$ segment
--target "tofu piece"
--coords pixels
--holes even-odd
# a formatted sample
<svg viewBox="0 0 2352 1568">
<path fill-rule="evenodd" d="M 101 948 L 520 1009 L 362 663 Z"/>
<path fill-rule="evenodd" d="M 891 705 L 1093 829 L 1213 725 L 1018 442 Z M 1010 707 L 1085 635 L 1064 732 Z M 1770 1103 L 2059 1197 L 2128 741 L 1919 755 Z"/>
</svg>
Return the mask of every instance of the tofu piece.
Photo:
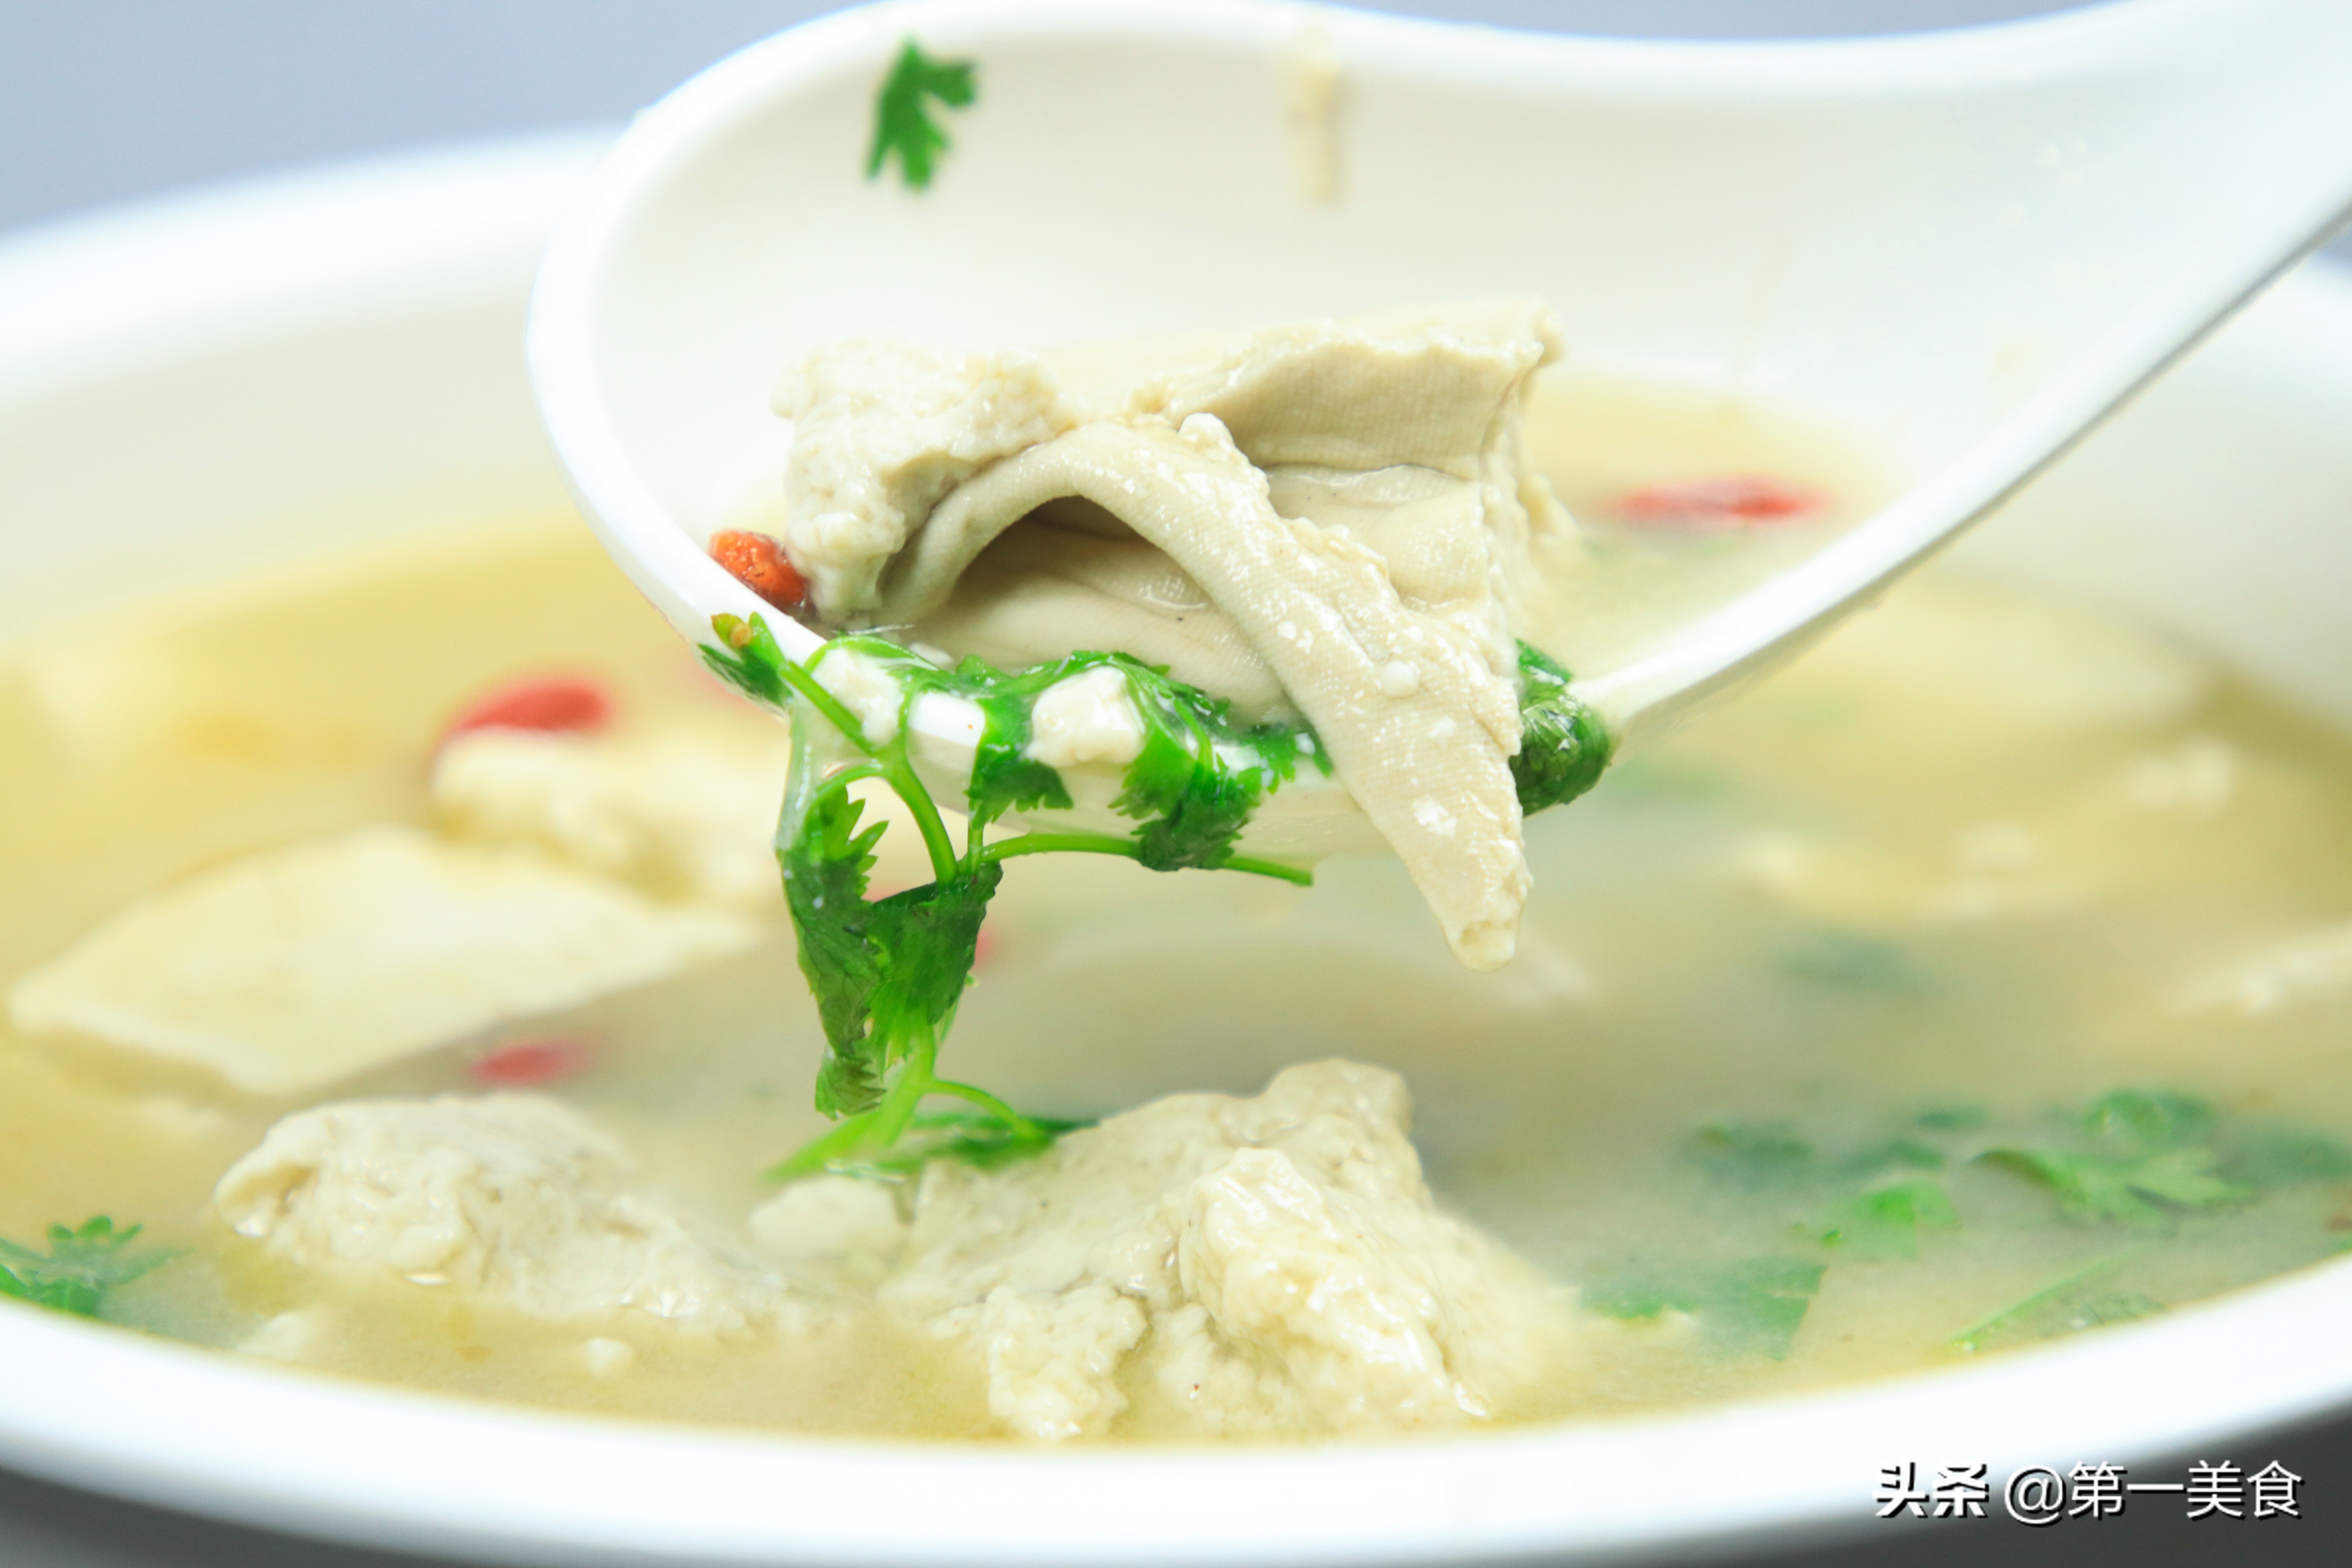
<svg viewBox="0 0 2352 1568">
<path fill-rule="evenodd" d="M 657 724 L 615 736 L 486 729 L 454 736 L 436 757 L 429 788 L 439 824 L 451 835 L 488 844 L 534 845 L 582 868 L 627 879 L 657 896 L 692 898 L 780 915 L 783 905 L 773 839 L 790 755 L 789 731 L 781 724 L 762 728 L 688 722 Z M 869 782 L 852 790 L 866 805 L 866 821 L 892 825 L 876 848 L 876 885 L 895 889 L 930 880 L 930 868 L 910 813 L 887 787 Z M 828 674 L 849 661 L 838 657 L 825 661 Z"/>
<path fill-rule="evenodd" d="M 1968 825 L 1942 841 L 1920 834 L 1921 842 L 1893 848 L 1867 846 L 1825 834 L 1771 828 L 1750 831 L 1736 841 L 1730 863 L 1734 875 L 1787 909 L 1832 926 L 1868 930 L 1909 924 L 1963 925 L 2050 917 L 2083 908 L 2102 891 L 2095 859 L 2083 857 L 2044 825 L 1993 821 Z"/>
<path fill-rule="evenodd" d="M 1955 574 L 1929 574 L 1905 584 L 1884 609 L 1856 616 L 1806 656 L 1807 679 L 1837 683 L 1862 703 L 1894 704 L 1948 715 L 1955 741 L 1979 746 L 1990 719 L 1994 731 L 2041 745 L 2046 738 L 2157 730 L 2186 721 L 2212 694 L 2221 676 L 2211 658 L 2162 629 L 2091 604 L 2024 594 Z"/>
<path fill-rule="evenodd" d="M 1026 756 L 1057 769 L 1097 763 L 1123 767 L 1140 756 L 1148 738 L 1143 720 L 1136 706 L 1128 676 L 1114 667 L 1099 666 L 1058 681 L 1038 696 L 1032 711 L 1032 736 L 1024 750 Z"/>
<path fill-rule="evenodd" d="M 810 585 L 813 601 L 828 613 L 876 602 L 887 564 L 949 489 L 990 463 L 1071 428 L 1082 416 L 1036 356 L 1017 353 L 975 357 L 897 342 L 859 340 L 838 343 L 807 359 L 782 379 L 772 398 L 777 413 L 794 422 L 795 449 L 785 478 L 789 555 Z"/>
<path fill-rule="evenodd" d="M 625 885 L 559 864 L 530 848 L 453 844 L 418 827 L 377 825 L 244 858 L 136 901 L 11 990 L 10 1018 L 22 1031 L 74 1030 L 215 1071 L 239 1090 L 291 1097 L 467 1037 L 509 1019 L 571 1007 L 754 947 L 765 934 L 760 921 L 731 909 L 661 903 Z"/>
<path fill-rule="evenodd" d="M 736 1252 L 639 1184 L 634 1165 L 615 1141 L 563 1104 L 544 1096 L 516 1093 L 340 1102 L 285 1118 L 219 1181 L 213 1199 L 218 1215 L 236 1233 L 297 1267 L 456 1292 L 553 1324 L 594 1326 L 652 1320 L 685 1334 L 708 1338 L 811 1331 L 837 1314 L 829 1301 L 794 1289 L 759 1263 Z"/>
<path fill-rule="evenodd" d="M 966 356 L 914 345 L 852 342 L 817 352 L 779 388 L 777 410 L 795 423 L 784 480 L 786 547 L 828 625 L 910 625 L 930 642 L 1014 668 L 1083 648 L 1126 651 L 1231 700 L 1248 717 L 1283 709 L 1312 722 L 1349 791 L 1407 866 L 1459 959 L 1486 970 L 1508 961 L 1528 889 L 1518 802 L 1508 766 L 1520 737 L 1515 617 L 1538 531 L 1566 525 L 1519 440 L 1519 415 L 1532 374 L 1559 354 L 1558 323 L 1538 300 L 1492 300 L 1265 330 L 1024 354 Z"/>
<path fill-rule="evenodd" d="M 1370 1434 L 1454 1428 L 1492 1416 L 1573 1352 L 1569 1299 L 1487 1236 L 1435 1206 L 1407 1135 L 1409 1096 L 1395 1074 L 1341 1060 L 1288 1068 L 1259 1096 L 1175 1095 L 1067 1135 L 1041 1158 L 991 1171 L 937 1162 L 922 1176 L 901 1264 L 877 1292 L 885 1311 L 911 1329 L 967 1345 L 985 1370 L 991 1412 L 1012 1432 L 1045 1442 L 1101 1434 L 1128 1409 L 1135 1390 L 1150 1427 L 1195 1434 Z"/>
<path fill-rule="evenodd" d="M 583 868 L 627 879 L 662 896 L 699 898 L 754 908 L 782 909 L 781 884 L 772 842 L 791 750 L 784 726 L 672 722 L 606 735 L 484 728 L 452 736 L 436 757 L 429 789 L 436 816 L 449 832 L 472 839 L 537 844 Z"/>
<path fill-rule="evenodd" d="M 891 1185 L 853 1176 L 820 1175 L 797 1181 L 753 1211 L 749 1223 L 754 1239 L 766 1255 L 785 1265 L 796 1277 L 818 1279 L 848 1288 L 873 1289 L 887 1274 L 903 1251 L 908 1230 Z"/>
</svg>

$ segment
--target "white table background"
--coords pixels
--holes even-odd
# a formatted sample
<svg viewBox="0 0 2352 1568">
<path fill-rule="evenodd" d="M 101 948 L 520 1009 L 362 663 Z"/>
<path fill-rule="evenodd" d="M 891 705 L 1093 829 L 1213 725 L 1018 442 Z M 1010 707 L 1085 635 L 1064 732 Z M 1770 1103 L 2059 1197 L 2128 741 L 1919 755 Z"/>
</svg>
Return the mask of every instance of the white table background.
<svg viewBox="0 0 2352 1568">
<path fill-rule="evenodd" d="M 833 6 L 802 0 L 0 0 L 0 231 L 102 205 L 305 163 L 582 123 L 614 123 L 724 52 Z M 1950 1568 L 1973 1563 L 2169 1568 L 2176 1564 L 2285 1565 L 2352 1563 L 2352 1420 L 2192 1458 L 2234 1458 L 2250 1471 L 2274 1457 L 2307 1479 L 2303 1521 L 2178 1521 L 2168 1509 L 2139 1507 L 2124 1518 L 2032 1531 L 1997 1519 L 1941 1529 L 1901 1522 L 1872 1525 L 1839 1545 L 1777 1551 L 1756 1563 L 1838 1568 Z M 233 1529 L 81 1494 L 0 1472 L 0 1568 L 423 1568 L 423 1562 Z M 1906 31 L 1993 21 L 2066 8 L 2049 0 L 1354 0 L 1370 8 L 1572 32 L 1681 37 L 1765 37 Z"/>
</svg>

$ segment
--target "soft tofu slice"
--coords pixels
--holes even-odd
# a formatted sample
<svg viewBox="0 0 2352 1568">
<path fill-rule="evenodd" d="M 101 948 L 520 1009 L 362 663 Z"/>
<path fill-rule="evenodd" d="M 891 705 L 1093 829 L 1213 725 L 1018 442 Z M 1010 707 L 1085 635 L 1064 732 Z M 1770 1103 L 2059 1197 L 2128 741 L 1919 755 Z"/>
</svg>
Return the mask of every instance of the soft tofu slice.
<svg viewBox="0 0 2352 1568">
<path fill-rule="evenodd" d="M 780 724 L 753 728 L 683 721 L 617 737 L 487 729 L 462 734 L 446 742 L 436 761 L 429 792 L 442 826 L 457 837 L 480 842 L 536 846 L 583 869 L 621 877 L 656 895 L 690 897 L 781 914 L 782 883 L 772 844 L 790 755 L 790 731 Z M 888 789 L 875 782 L 852 787 L 866 807 L 866 822 L 887 822 L 872 874 L 876 887 L 894 890 L 928 881 L 932 874 L 913 816 Z M 825 663 L 829 676 L 848 661 L 838 655 Z"/>
<path fill-rule="evenodd" d="M 479 1032 L 507 1019 L 570 1007 L 753 947 L 763 936 L 761 921 L 730 909 L 662 903 L 609 879 L 568 868 L 527 848 L 453 844 L 409 826 L 374 826 L 236 861 L 137 901 L 12 989 L 11 1019 L 22 1030 L 75 1030 L 213 1070 L 242 1091 L 271 1095 L 300 1094 Z"/>
<path fill-rule="evenodd" d="M 1997 717 L 2002 732 L 2025 736 L 2037 746 L 2048 736 L 2072 737 L 2156 728 L 2183 721 L 2212 693 L 2220 675 L 2210 658 L 2168 633 L 2087 603 L 2068 603 L 2021 594 L 1955 574 L 1927 576 L 1906 585 L 1884 612 L 1854 616 L 1806 658 L 1810 679 L 1837 683 L 1861 702 L 1887 701 L 1950 716 L 1943 729 L 1954 743 L 1980 755 L 1983 714 Z"/>
<path fill-rule="evenodd" d="M 772 845 L 791 749 L 784 727 L 676 723 L 623 735 L 580 736 L 487 727 L 451 738 L 436 757 L 429 788 L 437 816 L 450 830 L 472 838 L 536 843 L 586 868 L 626 879 L 657 893 L 709 899 L 747 906 L 781 908 L 781 881 Z"/>
</svg>

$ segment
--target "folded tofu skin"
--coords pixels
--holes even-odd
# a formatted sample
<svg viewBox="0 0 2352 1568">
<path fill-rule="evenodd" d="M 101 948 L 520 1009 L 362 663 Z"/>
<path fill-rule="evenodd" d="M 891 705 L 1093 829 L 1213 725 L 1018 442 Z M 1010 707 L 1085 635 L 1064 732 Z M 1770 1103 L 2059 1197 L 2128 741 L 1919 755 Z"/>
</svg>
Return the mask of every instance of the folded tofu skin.
<svg viewBox="0 0 2352 1568">
<path fill-rule="evenodd" d="M 1299 723 L 1408 868 L 1462 962 L 1486 970 L 1508 961 L 1529 885 L 1521 834 L 1522 649 L 1513 631 L 1535 583 L 1535 541 L 1570 526 L 1525 453 L 1518 423 L 1532 374 L 1559 355 L 1557 321 L 1538 300 L 1506 298 L 1230 333 L 1029 353 L 972 353 L 868 340 L 821 348 L 782 380 L 775 408 L 793 424 L 784 489 L 786 552 L 809 585 L 811 614 L 827 630 L 884 628 L 914 643 L 1018 669 L 1087 649 L 1121 652 L 1228 703 L 1239 721 Z M 1075 736 L 1060 721 L 1039 724 L 1035 754 L 1120 760 L 1115 689 L 1063 703 L 1089 721 Z"/>
</svg>

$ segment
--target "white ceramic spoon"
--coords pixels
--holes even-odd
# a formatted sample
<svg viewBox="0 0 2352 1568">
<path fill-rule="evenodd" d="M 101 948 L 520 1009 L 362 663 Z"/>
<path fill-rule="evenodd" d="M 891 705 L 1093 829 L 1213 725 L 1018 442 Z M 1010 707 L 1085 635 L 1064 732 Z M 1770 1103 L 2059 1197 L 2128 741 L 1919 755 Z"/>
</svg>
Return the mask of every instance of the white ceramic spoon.
<svg viewBox="0 0 2352 1568">
<path fill-rule="evenodd" d="M 614 558 L 685 636 L 709 643 L 710 616 L 765 608 L 705 553 L 703 541 L 776 491 L 787 432 L 768 408 L 778 373 L 816 342 L 859 333 L 992 346 L 1336 315 L 1397 302 L 1490 293 L 1542 293 L 1560 310 L 1575 358 L 1811 408 L 1878 447 L 1916 479 L 1877 515 L 1795 568 L 1578 683 L 1631 743 L 1791 651 L 2004 497 L 2339 224 L 2352 205 L 2352 0 L 2134 0 L 2004 26 L 1883 39 L 1752 45 L 1647 44 L 1538 36 L 1248 0 L 935 0 L 843 12 L 756 45 L 712 67 L 635 120 L 548 251 L 532 306 L 530 362 L 541 413 L 586 512 Z M 876 91 L 906 38 L 978 66 L 978 103 L 943 115 L 953 143 L 929 191 L 865 174 Z M 1251 827 L 1257 852 L 1307 855 L 1364 844 L 1366 826 L 1340 789 L 1281 791 Z M 978 727 L 968 704 L 933 696 L 913 713 L 919 763 L 959 785 Z M 796 657 L 819 639 L 787 621 L 777 628 Z"/>
</svg>

